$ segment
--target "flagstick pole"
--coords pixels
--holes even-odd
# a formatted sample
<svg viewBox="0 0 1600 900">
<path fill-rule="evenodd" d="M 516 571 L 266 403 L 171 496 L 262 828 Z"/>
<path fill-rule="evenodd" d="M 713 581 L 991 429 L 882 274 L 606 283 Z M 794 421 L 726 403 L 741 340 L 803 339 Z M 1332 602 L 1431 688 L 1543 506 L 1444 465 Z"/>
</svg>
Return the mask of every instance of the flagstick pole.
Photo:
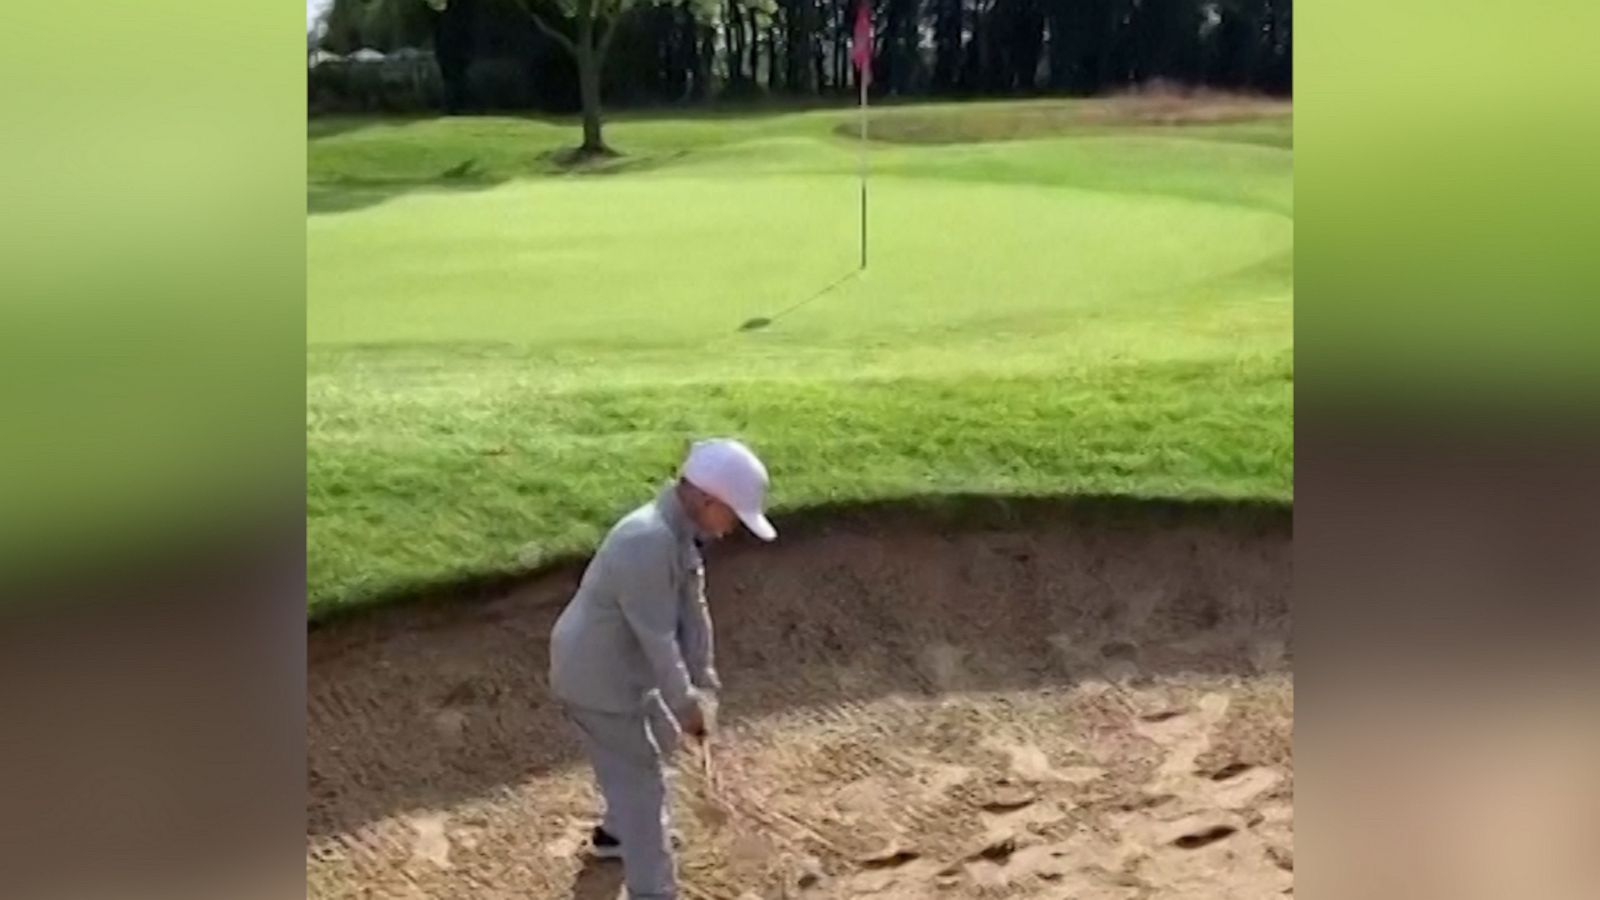
<svg viewBox="0 0 1600 900">
<path fill-rule="evenodd" d="M 864 271 L 867 267 L 867 213 L 868 209 L 867 178 L 868 171 L 867 164 L 868 120 L 867 116 L 868 86 L 867 69 L 864 67 L 858 70 L 858 80 L 860 87 L 860 136 L 859 167 L 861 212 L 860 235 L 860 268 Z"/>
</svg>

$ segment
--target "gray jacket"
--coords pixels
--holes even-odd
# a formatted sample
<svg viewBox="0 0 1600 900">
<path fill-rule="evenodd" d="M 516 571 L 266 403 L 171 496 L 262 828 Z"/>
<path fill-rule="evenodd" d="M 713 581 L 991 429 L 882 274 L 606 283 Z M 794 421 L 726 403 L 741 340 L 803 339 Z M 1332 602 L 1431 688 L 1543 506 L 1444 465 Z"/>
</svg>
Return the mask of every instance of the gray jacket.
<svg viewBox="0 0 1600 900">
<path fill-rule="evenodd" d="M 577 592 L 558 619 L 551 634 L 550 687 L 563 703 L 603 712 L 639 712 L 649 691 L 658 690 L 671 711 L 680 715 L 696 695 L 719 687 L 713 664 L 712 628 L 704 593 L 703 563 L 695 541 L 695 529 L 671 485 L 652 502 L 627 515 L 611 529 L 586 569 Z"/>
</svg>

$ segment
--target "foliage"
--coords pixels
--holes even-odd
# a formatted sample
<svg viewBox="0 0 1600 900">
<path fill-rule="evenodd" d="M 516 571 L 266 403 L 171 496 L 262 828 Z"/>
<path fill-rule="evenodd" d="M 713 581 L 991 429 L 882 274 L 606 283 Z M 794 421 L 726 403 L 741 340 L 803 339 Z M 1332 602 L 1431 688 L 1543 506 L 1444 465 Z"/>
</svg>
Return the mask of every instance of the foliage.
<svg viewBox="0 0 1600 900">
<path fill-rule="evenodd" d="M 320 48 L 343 56 L 363 48 L 387 52 L 403 48 L 423 47 L 430 43 L 432 34 L 432 14 L 424 0 L 335 0 L 327 18 L 327 31 L 320 43 Z"/>
<path fill-rule="evenodd" d="M 502 57 L 474 59 L 467 68 L 467 80 L 470 91 L 484 110 L 510 110 L 525 109 L 532 105 L 537 94 L 533 81 L 530 76 L 527 61 Z"/>
<path fill-rule="evenodd" d="M 424 113 L 437 108 L 442 100 L 443 86 L 439 71 L 429 53 L 408 57 L 391 57 L 375 61 L 328 61 L 313 67 L 308 74 L 309 102 L 314 113 L 330 114 L 375 113 Z M 517 105 L 504 108 L 522 108 L 533 94 L 530 90 L 519 96 Z"/>
<path fill-rule="evenodd" d="M 1284 94 L 1292 89 L 1293 0 L 872 0 L 877 38 L 874 56 L 874 90 L 885 95 L 1004 96 L 1040 92 L 1094 95 L 1156 80 Z M 597 23 L 621 22 L 606 61 L 606 96 L 635 104 L 671 103 L 714 96 L 851 96 L 855 82 L 847 59 L 854 0 L 598 0 Z M 350 50 L 360 41 L 383 50 L 399 39 L 436 47 L 451 111 L 481 108 L 465 75 L 473 58 L 522 58 L 537 74 L 528 108 L 557 109 L 571 104 L 577 78 L 566 42 L 576 38 L 584 0 L 338 0 L 324 47 Z M 539 29 L 528 13 L 538 14 L 548 28 Z"/>
</svg>

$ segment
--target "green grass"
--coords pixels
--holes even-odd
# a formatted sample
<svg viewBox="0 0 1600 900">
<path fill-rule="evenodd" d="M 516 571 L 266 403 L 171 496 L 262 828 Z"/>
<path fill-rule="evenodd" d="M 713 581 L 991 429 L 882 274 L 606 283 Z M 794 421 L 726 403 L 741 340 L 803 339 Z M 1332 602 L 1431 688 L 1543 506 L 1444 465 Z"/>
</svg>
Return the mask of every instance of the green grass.
<svg viewBox="0 0 1600 900">
<path fill-rule="evenodd" d="M 872 148 L 872 267 L 856 276 L 857 147 L 838 132 L 850 113 L 822 111 L 774 115 L 620 118 L 607 135 L 626 157 L 577 174 L 562 168 L 558 151 L 574 139 L 571 125 L 512 119 L 313 123 L 310 129 L 308 215 L 308 538 L 310 606 L 314 618 L 430 583 L 525 569 L 590 546 L 614 517 L 650 493 L 692 436 L 727 432 L 747 438 L 771 464 L 779 514 L 817 504 L 973 492 L 1023 496 L 1077 493 L 1288 500 L 1292 493 L 1292 139 L 1287 117 L 1181 127 L 1075 125 L 1073 115 L 1052 115 L 1059 131 L 1003 141 L 875 144 Z M 971 116 L 1040 118 L 1039 103 L 902 108 L 879 113 L 876 128 L 913 115 L 919 135 L 943 117 L 959 135 L 972 133 Z M 775 319 L 766 329 L 740 330 L 752 318 Z"/>
</svg>

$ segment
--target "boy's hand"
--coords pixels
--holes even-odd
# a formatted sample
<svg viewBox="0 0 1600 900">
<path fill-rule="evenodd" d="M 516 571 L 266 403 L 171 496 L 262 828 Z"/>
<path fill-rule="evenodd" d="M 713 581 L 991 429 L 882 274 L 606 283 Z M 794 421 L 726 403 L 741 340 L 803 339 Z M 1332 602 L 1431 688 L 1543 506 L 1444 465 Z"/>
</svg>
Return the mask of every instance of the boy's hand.
<svg viewBox="0 0 1600 900">
<path fill-rule="evenodd" d="M 697 740 L 704 740 L 712 730 L 714 718 L 715 702 L 707 693 L 697 693 L 692 698 L 679 723 L 684 732 Z"/>
</svg>

